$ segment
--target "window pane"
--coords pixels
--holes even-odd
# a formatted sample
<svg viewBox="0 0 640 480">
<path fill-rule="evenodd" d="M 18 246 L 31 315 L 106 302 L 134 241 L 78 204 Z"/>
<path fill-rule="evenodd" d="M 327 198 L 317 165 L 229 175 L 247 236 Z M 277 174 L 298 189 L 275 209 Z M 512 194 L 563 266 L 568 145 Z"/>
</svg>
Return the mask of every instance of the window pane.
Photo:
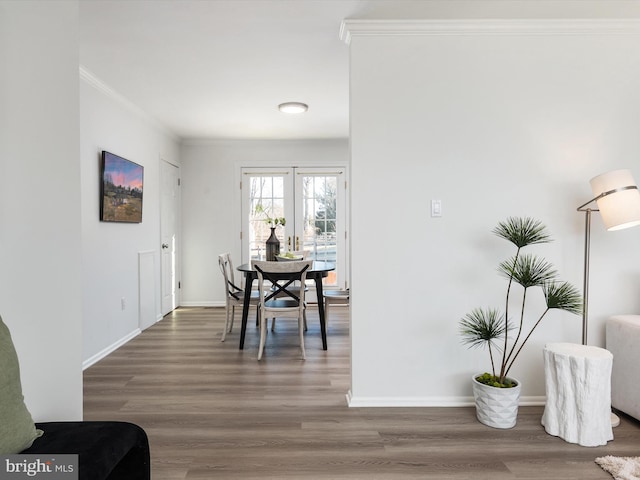
<svg viewBox="0 0 640 480">
<path fill-rule="evenodd" d="M 336 202 L 337 198 L 336 177 L 309 176 L 304 178 L 303 184 L 304 196 L 303 200 L 304 204 L 304 247 L 311 252 L 310 257 L 316 260 L 336 262 L 337 256 L 336 227 Z"/>
<path fill-rule="evenodd" d="M 283 198 L 284 196 L 284 177 L 272 177 L 273 183 L 272 191 L 273 197 L 278 198 Z"/>
<path fill-rule="evenodd" d="M 249 239 L 250 257 L 253 259 L 264 258 L 265 254 L 265 242 L 269 237 L 271 232 L 269 224 L 266 221 L 267 217 L 274 218 L 279 218 L 284 217 L 284 182 L 283 177 L 260 176 L 256 177 L 250 177 L 250 190 L 249 197 L 251 209 L 249 213 Z M 282 244 L 284 241 L 284 228 L 278 227 L 275 232 Z"/>
</svg>

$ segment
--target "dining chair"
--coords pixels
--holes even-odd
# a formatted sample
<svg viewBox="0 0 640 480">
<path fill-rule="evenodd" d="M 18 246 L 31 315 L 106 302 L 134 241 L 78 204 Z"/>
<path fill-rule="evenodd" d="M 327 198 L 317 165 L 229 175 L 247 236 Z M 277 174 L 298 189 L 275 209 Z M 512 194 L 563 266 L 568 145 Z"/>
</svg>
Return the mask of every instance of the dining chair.
<svg viewBox="0 0 640 480">
<path fill-rule="evenodd" d="M 218 261 L 220 269 L 224 277 L 225 293 L 225 303 L 226 315 L 225 326 L 222 334 L 221 341 L 224 342 L 226 338 L 226 334 L 232 331 L 235 314 L 235 307 L 238 306 L 242 307 L 244 300 L 244 290 L 239 287 L 235 284 L 233 264 L 229 253 L 218 254 Z M 250 304 L 257 306 L 259 302 L 259 298 L 257 292 L 252 292 Z"/>
<path fill-rule="evenodd" d="M 285 262 L 307 260 L 311 252 L 307 250 L 296 250 L 294 251 L 288 251 L 295 257 L 302 257 L 295 260 L 289 260 L 280 256 L 276 256 L 276 261 Z M 288 290 L 296 294 L 296 296 L 299 296 L 300 285 L 296 282 L 295 284 L 290 286 Z M 273 318 L 271 326 L 271 331 L 274 331 L 275 327 L 275 318 Z M 307 330 L 306 317 L 305 315 L 304 329 Z M 305 292 L 308 292 L 308 288 L 305 284 Z M 279 293 L 275 296 L 282 296 L 282 293 Z"/>
<path fill-rule="evenodd" d="M 330 317 L 329 313 L 330 305 L 344 305 L 348 306 L 350 296 L 349 289 L 345 290 L 328 290 L 323 293 L 324 299 L 325 325 L 329 326 L 328 324 Z"/>
<path fill-rule="evenodd" d="M 312 260 L 285 262 L 253 261 L 253 265 L 257 273 L 259 292 L 259 313 L 260 339 L 258 355 L 259 361 L 262 357 L 265 346 L 267 331 L 267 318 L 297 318 L 302 358 L 306 358 L 304 343 L 305 317 L 305 288 L 298 288 L 297 292 L 287 289 L 295 282 L 300 282 L 300 285 L 304 285 L 307 271 L 314 265 Z"/>
</svg>

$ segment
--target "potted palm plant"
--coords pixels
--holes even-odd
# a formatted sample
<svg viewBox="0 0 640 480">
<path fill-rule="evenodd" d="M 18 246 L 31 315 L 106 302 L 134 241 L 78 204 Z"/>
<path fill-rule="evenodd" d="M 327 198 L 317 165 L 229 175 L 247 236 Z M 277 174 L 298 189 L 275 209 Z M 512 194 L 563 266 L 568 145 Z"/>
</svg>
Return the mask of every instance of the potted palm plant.
<svg viewBox="0 0 640 480">
<path fill-rule="evenodd" d="M 561 310 L 580 315 L 582 304 L 581 295 L 577 289 L 567 282 L 557 280 L 557 272 L 551 263 L 536 255 L 520 252 L 526 246 L 551 242 L 545 226 L 532 218 L 511 217 L 497 225 L 493 233 L 516 246 L 515 255 L 499 264 L 498 270 L 507 279 L 504 312 L 493 308 L 475 308 L 460 320 L 459 325 L 463 342 L 471 347 L 487 347 L 491 365 L 491 372 L 476 374 L 472 378 L 477 417 L 481 423 L 497 428 L 512 428 L 516 422 L 520 388 L 520 382 L 509 374 L 517 358 L 534 331 L 551 310 Z M 532 287 L 538 287 L 544 296 L 546 308 L 531 323 L 525 322 L 525 318 L 530 312 L 525 308 L 529 292 Z M 516 284 L 522 287 L 519 298 L 513 298 Z M 511 308 L 517 309 L 516 320 L 512 321 L 509 313 Z"/>
</svg>

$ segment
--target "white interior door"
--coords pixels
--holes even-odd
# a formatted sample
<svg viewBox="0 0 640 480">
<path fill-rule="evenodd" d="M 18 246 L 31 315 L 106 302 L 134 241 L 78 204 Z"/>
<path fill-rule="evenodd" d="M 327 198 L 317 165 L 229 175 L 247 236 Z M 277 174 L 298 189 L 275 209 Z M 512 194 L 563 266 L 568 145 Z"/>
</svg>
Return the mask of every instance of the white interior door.
<svg viewBox="0 0 640 480">
<path fill-rule="evenodd" d="M 346 288 L 348 257 L 346 237 L 346 170 L 338 168 L 311 168 L 293 167 L 289 168 L 242 168 L 242 263 L 255 259 L 265 258 L 265 243 L 270 234 L 269 225 L 264 221 L 268 217 L 284 217 L 286 221 L 285 227 L 276 227 L 276 234 L 280 241 L 282 252 L 300 250 L 309 251 L 309 259 L 329 261 L 336 263 L 336 270 L 330 273 L 323 283 L 327 286 Z"/>
<path fill-rule="evenodd" d="M 165 161 L 161 160 L 161 233 L 161 307 L 163 316 L 175 309 L 177 305 L 177 290 L 178 284 L 176 259 L 179 203 L 179 192 L 180 184 L 178 167 Z"/>
</svg>

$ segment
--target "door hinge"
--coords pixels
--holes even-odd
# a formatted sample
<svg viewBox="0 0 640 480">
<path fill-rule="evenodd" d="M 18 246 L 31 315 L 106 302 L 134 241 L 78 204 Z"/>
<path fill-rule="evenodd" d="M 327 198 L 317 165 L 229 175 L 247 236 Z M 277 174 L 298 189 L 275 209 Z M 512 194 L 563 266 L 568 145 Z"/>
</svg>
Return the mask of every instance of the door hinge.
<svg viewBox="0 0 640 480">
<path fill-rule="evenodd" d="M 240 232 L 240 240 L 242 240 L 243 236 L 243 234 L 241 230 Z"/>
<path fill-rule="evenodd" d="M 181 289 L 181 283 L 179 280 L 178 285 L 178 289 Z"/>
<path fill-rule="evenodd" d="M 179 177 L 177 180 L 177 185 L 180 186 L 181 186 L 181 180 Z"/>
<path fill-rule="evenodd" d="M 241 182 L 240 180 L 239 185 L 240 190 L 242 190 L 242 180 Z"/>
</svg>

